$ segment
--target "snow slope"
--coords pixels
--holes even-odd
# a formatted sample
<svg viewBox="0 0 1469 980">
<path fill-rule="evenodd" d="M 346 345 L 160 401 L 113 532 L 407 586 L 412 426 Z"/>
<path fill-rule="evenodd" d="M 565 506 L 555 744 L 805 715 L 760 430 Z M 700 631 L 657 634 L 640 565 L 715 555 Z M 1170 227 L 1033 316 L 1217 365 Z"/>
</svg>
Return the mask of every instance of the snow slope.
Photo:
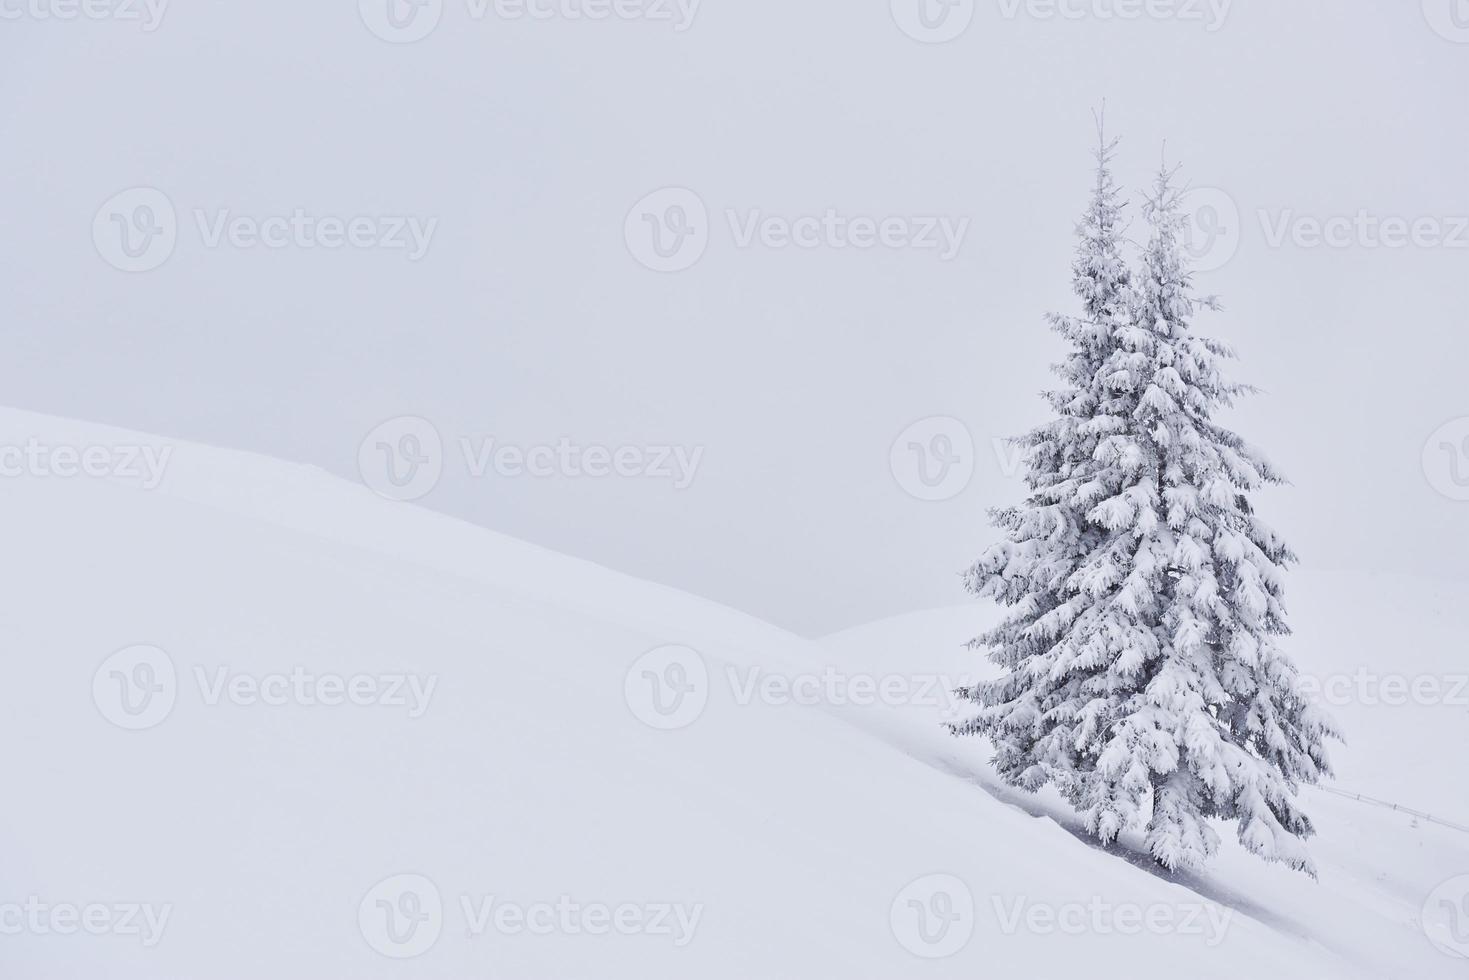
<svg viewBox="0 0 1469 980">
<path fill-rule="evenodd" d="M 0 446 L 170 450 L 162 482 L 37 472 L 0 478 L 7 680 L 0 688 L 5 804 L 0 810 L 0 975 L 19 978 L 628 977 L 930 977 L 1023 976 L 1233 977 L 1266 971 L 1300 978 L 1460 976 L 1464 967 L 1412 932 L 1425 881 L 1469 866 L 1468 838 L 1404 823 L 1347 802 L 1321 801 L 1323 885 L 1234 859 L 1206 879 L 1170 881 L 1077 839 L 1035 803 L 1010 804 L 983 779 L 978 746 L 936 736 L 937 708 L 851 708 L 855 687 L 811 705 L 785 703 L 780 683 L 749 697 L 748 681 L 810 678 L 823 668 L 916 672 L 973 665 L 951 642 L 970 631 L 972 610 L 911 618 L 817 644 L 737 612 L 404 505 L 306 467 L 16 411 L 2 411 Z M 672 677 L 643 654 L 670 643 L 691 646 L 708 672 L 707 706 L 684 727 L 659 731 L 640 692 L 645 675 Z M 134 904 L 154 914 L 151 932 L 120 925 Z M 336 679 L 300 694 L 290 676 Z M 130 682 L 162 692 L 124 702 Z M 1132 911 L 1174 926 L 1138 929 Z M 360 681 L 363 703 L 333 703 Z"/>
<path fill-rule="evenodd" d="M 1426 812 L 1469 828 L 1469 783 L 1465 782 L 1461 748 L 1469 741 L 1469 710 L 1457 688 L 1466 671 L 1454 640 L 1469 623 L 1463 586 L 1401 577 L 1300 571 L 1288 595 L 1297 630 L 1289 645 L 1303 672 L 1318 681 L 1349 742 L 1332 748 L 1339 779 L 1334 788 Z M 1430 897 L 1463 899 L 1469 879 L 1443 891 L 1440 885 L 1469 873 L 1469 833 L 1310 788 L 1305 798 L 1319 833 L 1310 845 L 1321 871 L 1319 885 L 1246 854 L 1223 829 L 1227 847 L 1205 876 L 1181 878 L 1194 889 L 1303 940 L 1319 944 L 1371 976 L 1386 978 L 1462 976 L 1469 962 L 1436 949 L 1425 934 L 1423 910 Z M 925 672 L 963 683 L 998 671 L 963 645 L 998 619 L 1001 611 L 987 603 L 918 612 L 850 629 L 824 639 L 828 660 L 857 673 Z M 847 719 L 938 769 L 970 781 L 1022 811 L 1056 822 L 1086 840 L 1083 829 L 1054 791 L 1031 795 L 1005 787 L 984 763 L 989 750 L 983 741 L 954 739 L 941 730 L 942 719 L 965 714 L 965 703 L 950 698 L 941 706 L 904 704 L 844 708 Z M 1392 685 L 1394 677 L 1438 681 L 1439 695 L 1408 704 Z M 1445 934 L 1441 907 L 1426 928 L 1450 945 L 1469 953 L 1469 942 Z M 1115 851 L 1154 873 L 1135 839 Z"/>
</svg>

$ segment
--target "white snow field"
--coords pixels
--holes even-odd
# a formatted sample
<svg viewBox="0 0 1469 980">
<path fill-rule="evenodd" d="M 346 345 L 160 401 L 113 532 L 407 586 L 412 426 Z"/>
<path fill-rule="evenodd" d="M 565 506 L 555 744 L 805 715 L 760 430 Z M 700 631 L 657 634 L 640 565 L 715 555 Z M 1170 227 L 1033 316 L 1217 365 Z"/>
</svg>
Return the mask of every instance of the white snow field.
<svg viewBox="0 0 1469 980">
<path fill-rule="evenodd" d="M 812 642 L 717 605 L 398 503 L 310 468 L 16 411 L 0 412 L 0 446 L 45 447 L 48 457 L 0 480 L 5 530 L 4 806 L 0 806 L 0 976 L 8 978 L 488 978 L 1163 977 L 1460 978 L 1469 964 L 1448 954 L 1462 921 L 1418 921 L 1436 885 L 1469 872 L 1469 835 L 1313 791 L 1319 884 L 1229 848 L 1206 874 L 1174 879 L 1076 837 L 1054 799 L 1011 796 L 984 769 L 984 745 L 939 731 L 945 709 L 925 676 L 977 670 L 980 658 L 958 646 L 994 611 L 974 607 L 915 615 Z M 1420 673 L 1453 668 L 1465 620 L 1462 590 L 1298 573 L 1296 654 L 1308 668 Z M 1343 787 L 1464 820 L 1465 707 L 1356 706 L 1338 711 L 1354 743 L 1337 749 Z M 159 483 L 131 475 L 124 457 L 139 448 L 170 452 Z M 864 676 L 883 684 L 885 706 L 870 705 Z M 89 457 L 94 475 L 63 476 Z M 673 643 L 689 653 L 644 654 Z"/>
</svg>

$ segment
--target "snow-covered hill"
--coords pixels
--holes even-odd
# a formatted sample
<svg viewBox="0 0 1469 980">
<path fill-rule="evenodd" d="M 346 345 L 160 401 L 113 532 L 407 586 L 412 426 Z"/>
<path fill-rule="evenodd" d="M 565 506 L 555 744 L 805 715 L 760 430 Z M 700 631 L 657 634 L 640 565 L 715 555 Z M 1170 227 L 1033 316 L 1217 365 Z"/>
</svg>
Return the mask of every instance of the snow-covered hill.
<svg viewBox="0 0 1469 980">
<path fill-rule="evenodd" d="M 1435 949 L 1414 921 L 1434 884 L 1469 870 L 1469 837 L 1343 800 L 1319 798 L 1321 885 L 1230 852 L 1208 877 L 1171 880 L 1076 838 L 1045 800 L 1012 800 L 984 775 L 980 746 L 941 735 L 942 680 L 978 666 L 959 646 L 983 610 L 912 616 L 814 643 L 723 607 L 400 504 L 309 468 L 25 413 L 0 412 L 0 447 L 33 447 L 0 459 L 6 682 L 0 686 L 0 736 L 7 751 L 0 822 L 0 975 L 24 978 L 663 977 L 1290 976 L 1304 978 L 1460 977 L 1465 963 Z M 1404 708 L 1392 716 L 1342 712 L 1357 743 L 1338 754 L 1351 788 L 1462 814 L 1452 783 L 1465 715 Z M 1411 650 L 1374 648 L 1374 625 L 1404 614 L 1357 596 L 1331 606 L 1341 631 L 1297 646 L 1334 664 L 1333 644 L 1349 636 L 1364 662 L 1410 663 Z M 1441 633 L 1422 632 L 1424 657 L 1462 612 L 1441 604 Z M 1433 622 L 1419 592 L 1390 597 L 1415 603 L 1414 623 Z"/>
<path fill-rule="evenodd" d="M 1310 847 L 1321 868 L 1320 884 L 1253 859 L 1232 841 L 1205 876 L 1180 877 L 1190 888 L 1343 958 L 1368 977 L 1399 978 L 1461 975 L 1467 963 L 1450 953 L 1469 949 L 1469 784 L 1465 781 L 1461 747 L 1469 740 L 1469 675 L 1454 639 L 1465 627 L 1464 587 L 1412 578 L 1302 572 L 1293 577 L 1292 606 L 1298 628 L 1289 648 L 1347 732 L 1348 744 L 1332 747 L 1339 777 L 1331 793 L 1308 788 L 1305 800 L 1319 830 Z M 854 628 L 824 639 L 828 659 L 853 671 L 881 675 L 895 671 L 924 672 L 964 682 L 996 671 L 964 644 L 999 618 L 1000 610 L 985 604 L 922 611 Z M 939 722 L 967 711 L 965 703 L 948 698 L 943 705 L 875 705 L 844 708 L 847 719 L 936 768 L 983 787 L 997 799 L 1087 839 L 1074 816 L 1054 792 L 1030 795 L 1004 787 L 985 764 L 986 746 L 948 736 Z M 1466 827 L 1462 832 L 1385 806 L 1343 798 L 1344 791 L 1425 813 Z M 1116 852 L 1154 873 L 1136 840 Z M 1451 951 L 1435 948 L 1431 935 Z"/>
</svg>

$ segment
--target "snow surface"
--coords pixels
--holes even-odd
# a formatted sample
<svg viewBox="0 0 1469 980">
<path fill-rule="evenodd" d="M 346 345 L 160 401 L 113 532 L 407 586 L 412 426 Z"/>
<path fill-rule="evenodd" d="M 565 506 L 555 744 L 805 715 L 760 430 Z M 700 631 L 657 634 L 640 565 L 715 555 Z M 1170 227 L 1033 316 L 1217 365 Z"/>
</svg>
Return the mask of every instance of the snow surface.
<svg viewBox="0 0 1469 980">
<path fill-rule="evenodd" d="M 1174 879 L 1078 838 L 1054 799 L 1019 797 L 993 785 L 979 744 L 942 733 L 943 707 L 740 702 L 740 678 L 840 672 L 910 679 L 984 669 L 960 644 L 994 611 L 975 607 L 915 614 L 812 642 L 721 606 L 398 503 L 311 468 L 16 411 L 0 412 L 0 443 L 170 447 L 166 478 L 152 491 L 132 479 L 2 478 L 8 680 L 0 689 L 6 799 L 0 811 L 0 903 L 148 903 L 171 908 L 161 939 L 29 931 L 0 935 L 0 976 L 21 978 L 632 977 L 1171 977 L 1424 978 L 1462 976 L 1466 964 L 1435 949 L 1416 924 L 1434 885 L 1469 869 L 1469 836 L 1346 800 L 1314 793 L 1320 884 L 1228 849 L 1207 876 Z M 1417 583 L 1298 575 L 1300 632 L 1291 648 L 1307 664 L 1390 663 L 1398 670 L 1444 669 L 1464 619 L 1458 593 Z M 1462 819 L 1464 709 L 1394 708 L 1339 712 L 1354 744 L 1338 751 L 1343 787 Z M 421 718 L 398 706 L 209 703 L 194 675 L 231 673 L 410 674 L 437 680 Z M 471 933 L 460 898 L 517 903 L 674 904 L 700 911 L 690 942 L 665 934 Z M 644 723 L 624 692 L 629 672 L 645 652 L 669 643 L 696 648 L 711 674 L 707 708 L 687 727 L 661 732 Z M 108 720 L 92 685 L 113 652 L 139 643 L 164 649 L 178 672 L 177 702 L 157 726 L 131 732 Z M 441 935 L 412 960 L 380 955 L 359 918 L 381 882 L 407 873 L 427 878 L 442 901 Z M 974 897 L 973 936 L 946 958 L 920 958 L 904 947 L 905 888 L 934 874 L 957 878 Z M 1067 910 L 1078 905 L 1209 912 L 1228 923 L 1219 934 L 1001 928 L 1004 908 Z"/>
<path fill-rule="evenodd" d="M 1389 687 L 1384 697 L 1376 677 L 1457 678 L 1466 674 L 1452 635 L 1463 630 L 1464 606 L 1453 607 L 1454 585 L 1403 577 L 1300 572 L 1286 593 L 1297 629 L 1287 646 L 1304 673 L 1324 680 L 1341 674 L 1353 681 L 1348 689 L 1339 680 L 1330 707 L 1346 731 L 1349 744 L 1332 746 L 1338 777 L 1332 788 L 1394 803 L 1469 826 L 1469 787 L 1465 780 L 1461 749 L 1469 735 L 1469 710 L 1462 703 L 1402 704 Z M 1434 889 L 1469 870 L 1469 834 L 1309 787 L 1302 796 L 1319 832 L 1309 845 L 1320 867 L 1320 883 L 1251 857 L 1224 831 L 1226 846 L 1204 876 L 1175 875 L 1174 881 L 1351 964 L 1338 975 L 1388 978 L 1463 976 L 1468 963 L 1440 951 L 1425 938 L 1421 912 Z M 992 676 L 996 671 L 963 645 L 1001 615 L 993 606 L 973 604 L 912 613 L 833 634 L 823 641 L 830 661 L 873 674 L 916 669 L 947 677 Z M 987 747 L 948 736 L 937 722 L 962 715 L 970 706 L 956 699 L 946 706 L 845 707 L 848 719 L 939 769 L 981 785 L 998 800 L 1088 840 L 1078 821 L 1054 791 L 1031 795 L 1004 786 L 985 763 Z M 1114 852 L 1159 877 L 1137 839 Z M 1224 956 L 1210 953 L 1205 976 L 1228 976 Z M 1341 705 L 1343 690 L 1369 694 Z M 1374 669 L 1367 681 L 1355 680 L 1359 667 Z M 1446 699 L 1453 682 L 1441 684 Z"/>
</svg>

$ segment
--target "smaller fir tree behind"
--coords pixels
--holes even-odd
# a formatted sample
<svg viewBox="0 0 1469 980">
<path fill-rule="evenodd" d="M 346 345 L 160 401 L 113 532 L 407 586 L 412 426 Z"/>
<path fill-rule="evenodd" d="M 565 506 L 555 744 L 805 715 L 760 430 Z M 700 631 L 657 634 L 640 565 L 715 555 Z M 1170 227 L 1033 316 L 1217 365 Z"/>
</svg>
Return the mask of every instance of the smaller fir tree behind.
<svg viewBox="0 0 1469 980">
<path fill-rule="evenodd" d="M 1285 542 L 1257 516 L 1248 495 L 1283 478 L 1264 457 L 1214 418 L 1249 388 L 1227 381 L 1221 363 L 1234 356 L 1227 346 L 1192 331 L 1194 314 L 1218 304 L 1195 295 L 1182 241 L 1185 224 L 1171 171 L 1162 168 L 1143 209 L 1151 235 L 1135 272 L 1120 255 L 1122 208 L 1111 168 L 1114 146 L 1099 135 L 1093 192 L 1080 226 L 1072 281 L 1083 315 L 1048 318 L 1071 349 L 1055 369 L 1064 386 L 1045 395 L 1056 418 L 1017 440 L 1025 449 L 1026 500 L 990 515 L 1004 535 L 967 572 L 966 588 L 1012 609 L 1002 624 L 972 642 L 1005 671 L 999 679 L 961 691 L 979 709 L 953 732 L 988 736 L 995 745 L 994 765 L 1008 783 L 1033 791 L 1051 783 L 1081 813 L 1088 830 L 1106 843 L 1128 830 L 1140 830 L 1154 859 L 1169 869 L 1198 867 L 1220 844 L 1211 820 L 1234 821 L 1241 844 L 1260 857 L 1316 874 L 1303 842 L 1314 830 L 1295 798 L 1300 786 L 1332 774 L 1323 742 L 1340 736 L 1331 720 L 1304 697 L 1296 669 L 1275 643 L 1286 633 L 1282 569 L 1295 559 Z"/>
</svg>

